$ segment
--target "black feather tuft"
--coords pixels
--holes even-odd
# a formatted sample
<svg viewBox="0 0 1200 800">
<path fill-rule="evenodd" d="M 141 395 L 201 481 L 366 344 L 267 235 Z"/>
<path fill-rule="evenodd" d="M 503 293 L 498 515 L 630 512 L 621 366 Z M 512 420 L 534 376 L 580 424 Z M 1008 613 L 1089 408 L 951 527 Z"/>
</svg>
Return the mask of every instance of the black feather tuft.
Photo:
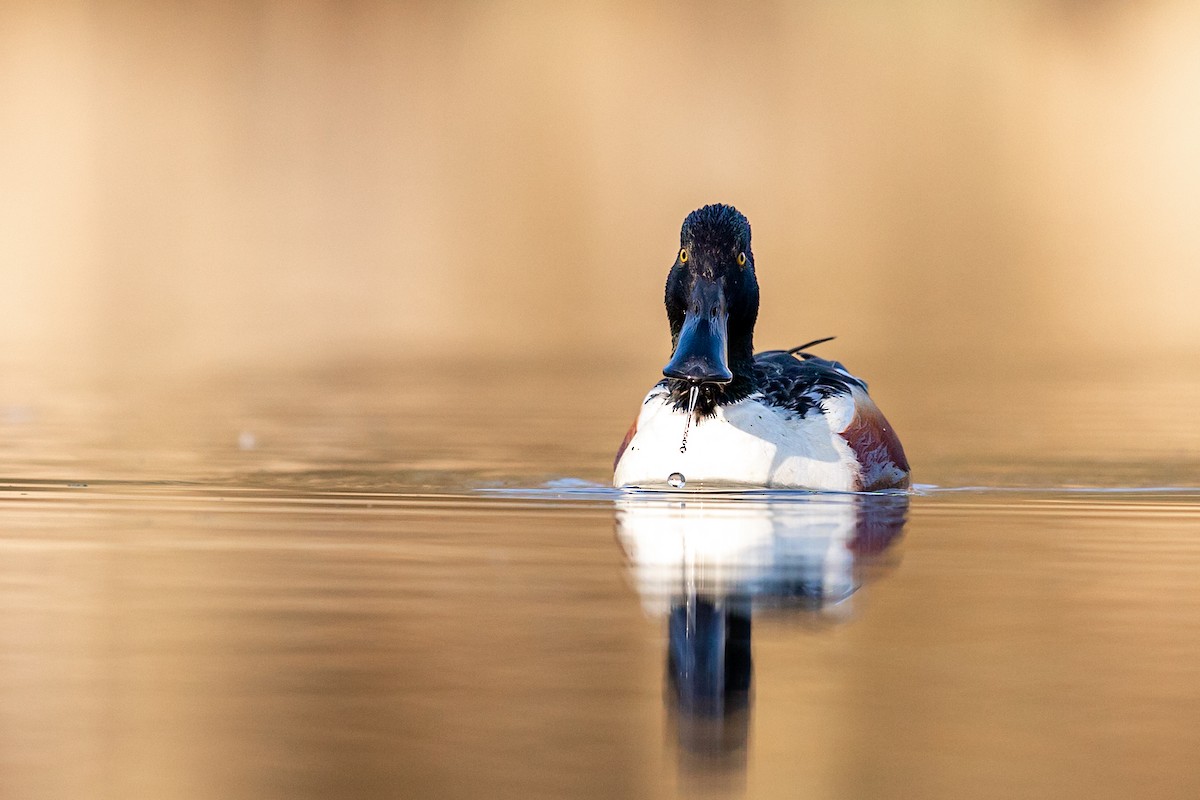
<svg viewBox="0 0 1200 800">
<path fill-rule="evenodd" d="M 689 243 L 695 247 L 725 250 L 731 245 L 742 250 L 749 250 L 751 231 L 747 218 L 733 206 L 722 204 L 710 204 L 692 212 L 685 218 L 681 231 L 681 244 Z"/>
<path fill-rule="evenodd" d="M 812 354 L 805 352 L 808 348 L 836 339 L 836 336 L 830 336 L 808 342 L 799 346 L 791 348 L 786 351 L 789 355 L 796 356 L 805 359 L 816 358 Z"/>
</svg>

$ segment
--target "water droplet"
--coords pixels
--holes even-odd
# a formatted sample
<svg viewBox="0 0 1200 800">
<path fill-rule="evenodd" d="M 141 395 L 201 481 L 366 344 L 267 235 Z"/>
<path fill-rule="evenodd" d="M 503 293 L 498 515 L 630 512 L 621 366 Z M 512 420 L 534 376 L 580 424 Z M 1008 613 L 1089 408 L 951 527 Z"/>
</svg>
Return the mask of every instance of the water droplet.
<svg viewBox="0 0 1200 800">
<path fill-rule="evenodd" d="M 684 488 L 686 484 L 686 480 L 683 474 L 678 472 L 673 472 L 667 479 L 668 485 L 677 489 Z"/>
<path fill-rule="evenodd" d="M 699 388 L 698 384 L 693 384 L 689 391 L 689 399 L 684 431 L 679 453 L 685 453 L 687 448 L 687 440 L 690 427 L 698 400 Z"/>
</svg>

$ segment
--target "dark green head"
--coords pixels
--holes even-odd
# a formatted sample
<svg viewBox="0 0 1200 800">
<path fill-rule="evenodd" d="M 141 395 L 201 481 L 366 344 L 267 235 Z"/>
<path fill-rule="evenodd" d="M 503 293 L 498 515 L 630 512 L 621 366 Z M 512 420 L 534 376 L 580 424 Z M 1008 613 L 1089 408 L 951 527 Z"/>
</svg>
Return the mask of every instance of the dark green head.
<svg viewBox="0 0 1200 800">
<path fill-rule="evenodd" d="M 753 330 L 757 315 L 759 299 L 748 219 L 731 206 L 714 203 L 690 213 L 682 225 L 680 248 L 666 283 L 665 303 L 672 337 L 673 356 L 663 371 L 674 389 L 685 389 L 693 385 L 700 386 L 707 398 L 719 403 L 723 394 L 743 395 L 753 375 Z"/>
</svg>

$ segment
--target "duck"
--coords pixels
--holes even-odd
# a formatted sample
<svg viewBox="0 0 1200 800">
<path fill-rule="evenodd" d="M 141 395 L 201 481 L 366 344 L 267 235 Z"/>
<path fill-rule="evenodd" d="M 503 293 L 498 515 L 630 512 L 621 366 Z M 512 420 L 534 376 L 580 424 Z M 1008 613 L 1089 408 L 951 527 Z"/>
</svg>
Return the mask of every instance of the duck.
<svg viewBox="0 0 1200 800">
<path fill-rule="evenodd" d="M 820 339 L 789 349 L 754 353 L 753 334 L 760 306 L 749 220 L 732 205 L 710 204 L 691 212 L 682 223 L 679 249 L 667 276 L 664 301 L 672 342 L 671 357 L 645 398 L 614 459 L 613 486 L 619 489 L 790 489 L 839 492 L 871 492 L 909 489 L 911 469 L 897 434 L 869 395 L 866 381 L 851 374 L 840 362 L 817 357 L 808 350 L 833 338 Z"/>
</svg>

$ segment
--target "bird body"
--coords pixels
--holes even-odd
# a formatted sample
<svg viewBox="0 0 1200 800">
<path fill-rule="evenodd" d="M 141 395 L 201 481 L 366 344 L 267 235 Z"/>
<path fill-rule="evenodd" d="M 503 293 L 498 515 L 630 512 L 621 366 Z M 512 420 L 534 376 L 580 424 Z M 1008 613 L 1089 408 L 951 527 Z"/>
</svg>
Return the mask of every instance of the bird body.
<svg viewBox="0 0 1200 800">
<path fill-rule="evenodd" d="M 803 351 L 819 341 L 792 350 L 752 354 L 752 333 L 757 314 L 758 292 L 746 218 L 730 206 L 717 205 L 700 208 L 684 221 L 679 255 L 667 279 L 666 303 L 673 341 L 672 359 L 663 372 L 666 377 L 649 391 L 613 463 L 615 487 L 739 487 L 858 491 L 904 488 L 909 485 L 909 466 L 896 434 L 868 395 L 866 382 L 851 375 L 840 363 L 819 358 Z"/>
</svg>

